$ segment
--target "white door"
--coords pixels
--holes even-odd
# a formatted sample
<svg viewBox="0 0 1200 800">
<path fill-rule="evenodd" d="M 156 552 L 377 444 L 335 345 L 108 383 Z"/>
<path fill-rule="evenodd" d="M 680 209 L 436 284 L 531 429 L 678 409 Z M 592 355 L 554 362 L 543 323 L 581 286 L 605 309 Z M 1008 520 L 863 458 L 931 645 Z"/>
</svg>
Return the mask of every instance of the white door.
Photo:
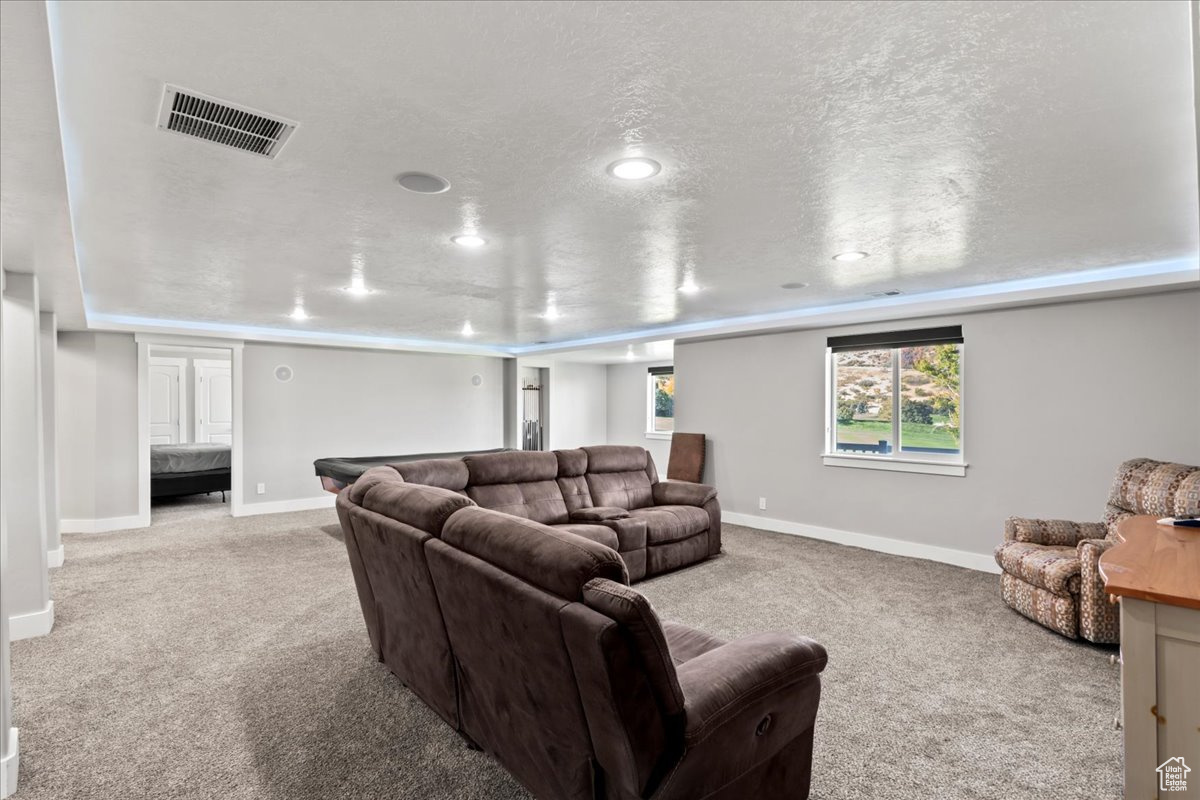
<svg viewBox="0 0 1200 800">
<path fill-rule="evenodd" d="M 230 362 L 222 361 L 196 360 L 194 364 L 196 400 L 196 442 L 232 444 L 232 382 Z"/>
<path fill-rule="evenodd" d="M 181 423 L 185 417 L 182 413 L 181 404 L 183 396 L 181 381 L 185 362 L 168 359 L 152 359 L 150 365 L 149 391 L 150 395 L 150 444 L 174 444 L 186 441 L 186 431 Z"/>
</svg>

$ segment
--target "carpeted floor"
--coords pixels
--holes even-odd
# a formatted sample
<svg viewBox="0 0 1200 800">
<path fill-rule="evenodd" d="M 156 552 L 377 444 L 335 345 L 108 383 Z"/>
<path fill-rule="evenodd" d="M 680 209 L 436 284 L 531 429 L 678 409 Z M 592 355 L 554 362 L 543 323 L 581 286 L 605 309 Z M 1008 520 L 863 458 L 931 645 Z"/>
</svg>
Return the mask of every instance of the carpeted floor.
<svg viewBox="0 0 1200 800">
<path fill-rule="evenodd" d="M 22 751 L 19 800 L 246 798 L 405 798 L 417 799 L 526 798 L 526 794 L 490 757 L 469 750 L 434 714 L 405 690 L 371 655 L 335 515 L 331 510 L 246 518 L 160 514 L 151 529 L 98 535 L 66 535 L 66 564 L 52 574 L 57 623 L 51 636 L 12 644 L 15 709 Z M 799 632 L 821 641 L 829 651 L 817 734 L 812 797 L 821 799 L 1120 798 L 1120 735 L 1111 727 L 1118 699 L 1118 673 L 1108 662 L 1111 650 L 1070 642 L 1018 616 L 1000 603 L 994 575 L 728 525 L 722 558 L 638 585 L 662 615 L 729 637 L 772 628 Z"/>
</svg>

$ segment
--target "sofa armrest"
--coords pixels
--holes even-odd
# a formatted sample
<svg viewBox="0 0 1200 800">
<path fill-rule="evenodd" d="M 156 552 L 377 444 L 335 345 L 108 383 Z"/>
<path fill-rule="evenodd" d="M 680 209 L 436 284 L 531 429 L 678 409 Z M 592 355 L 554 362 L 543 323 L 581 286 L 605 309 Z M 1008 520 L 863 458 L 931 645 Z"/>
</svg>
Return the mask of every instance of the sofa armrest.
<svg viewBox="0 0 1200 800">
<path fill-rule="evenodd" d="M 814 640 L 788 634 L 762 633 L 735 640 L 694 658 L 677 667 L 677 676 L 684 698 L 686 718 L 685 737 L 689 745 L 701 742 L 747 706 L 792 684 L 822 672 L 827 662 L 826 650 Z"/>
<path fill-rule="evenodd" d="M 569 521 L 574 522 L 602 522 L 630 517 L 628 510 L 620 507 L 608 507 L 602 506 L 577 509 L 569 513 Z"/>
<path fill-rule="evenodd" d="M 652 486 L 654 505 L 681 505 L 701 507 L 717 496 L 717 491 L 714 487 L 703 484 L 672 480 L 658 482 Z"/>
<path fill-rule="evenodd" d="M 802 773 L 805 785 L 811 766 L 811 746 L 820 693 L 820 673 L 827 661 L 823 646 L 806 638 L 782 634 L 757 634 L 722 645 L 677 666 L 677 676 L 684 699 L 684 753 L 667 774 L 653 796 L 658 800 L 687 800 L 708 795 L 714 786 L 735 786 L 741 778 L 758 770 L 772 770 L 771 762 L 789 770 L 798 782 Z"/>
<path fill-rule="evenodd" d="M 1103 523 L 1087 522 L 1083 523 L 1064 520 L 1050 520 L 1010 517 L 1005 522 L 1005 540 L 1052 546 L 1075 546 L 1083 539 L 1103 539 L 1107 534 L 1107 529 Z"/>
<path fill-rule="evenodd" d="M 1081 540 L 1076 544 L 1077 551 L 1077 555 L 1081 562 L 1087 562 L 1093 564 L 1097 563 L 1102 554 L 1116 544 L 1115 541 L 1103 538 L 1090 538 Z"/>
</svg>

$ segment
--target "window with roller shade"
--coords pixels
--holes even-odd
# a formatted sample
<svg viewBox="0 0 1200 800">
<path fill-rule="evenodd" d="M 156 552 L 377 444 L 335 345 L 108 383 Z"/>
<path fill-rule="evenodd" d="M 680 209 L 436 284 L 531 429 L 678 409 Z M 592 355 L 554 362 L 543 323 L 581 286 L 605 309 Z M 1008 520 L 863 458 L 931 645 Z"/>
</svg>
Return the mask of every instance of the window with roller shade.
<svg viewBox="0 0 1200 800">
<path fill-rule="evenodd" d="M 828 338 L 830 389 L 826 453 L 900 460 L 962 461 L 962 388 L 963 340 L 961 326 L 941 327 Z"/>
<path fill-rule="evenodd" d="M 648 370 L 647 429 L 648 434 L 670 435 L 674 428 L 675 379 L 673 367 L 653 367 Z"/>
</svg>

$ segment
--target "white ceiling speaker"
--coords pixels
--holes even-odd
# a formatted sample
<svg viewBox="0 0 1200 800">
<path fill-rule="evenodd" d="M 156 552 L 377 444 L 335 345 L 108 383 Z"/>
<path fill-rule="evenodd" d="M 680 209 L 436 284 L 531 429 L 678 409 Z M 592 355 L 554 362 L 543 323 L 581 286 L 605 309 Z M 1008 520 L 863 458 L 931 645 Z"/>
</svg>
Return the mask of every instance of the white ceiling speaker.
<svg viewBox="0 0 1200 800">
<path fill-rule="evenodd" d="M 396 179 L 400 186 L 408 191 L 420 194 L 439 194 L 448 191 L 451 186 L 449 181 L 439 176 L 428 173 L 412 171 L 399 174 Z"/>
<path fill-rule="evenodd" d="M 286 383 L 291 381 L 294 376 L 294 371 L 289 365 L 280 365 L 275 367 L 274 372 L 274 376 L 279 382 Z"/>
<path fill-rule="evenodd" d="M 483 384 L 483 377 L 479 374 L 474 374 L 471 379 L 472 385 L 477 387 Z"/>
</svg>

